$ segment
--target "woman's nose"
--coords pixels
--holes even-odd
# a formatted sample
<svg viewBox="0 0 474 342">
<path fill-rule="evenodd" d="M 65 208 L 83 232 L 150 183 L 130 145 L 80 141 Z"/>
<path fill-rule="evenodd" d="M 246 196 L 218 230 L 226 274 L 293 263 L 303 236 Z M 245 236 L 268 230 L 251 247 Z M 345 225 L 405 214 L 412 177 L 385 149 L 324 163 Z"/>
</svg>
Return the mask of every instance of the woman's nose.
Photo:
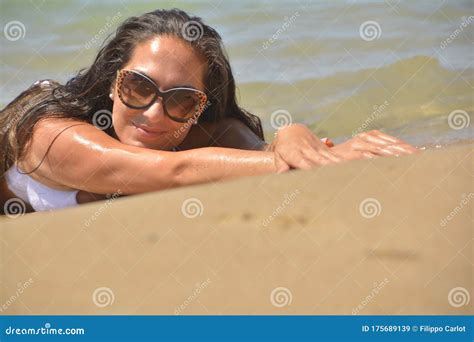
<svg viewBox="0 0 474 342">
<path fill-rule="evenodd" d="M 165 117 L 163 105 L 163 101 L 161 98 L 157 98 L 153 104 L 145 110 L 143 114 L 147 119 L 149 122 L 154 123 L 162 121 Z"/>
</svg>

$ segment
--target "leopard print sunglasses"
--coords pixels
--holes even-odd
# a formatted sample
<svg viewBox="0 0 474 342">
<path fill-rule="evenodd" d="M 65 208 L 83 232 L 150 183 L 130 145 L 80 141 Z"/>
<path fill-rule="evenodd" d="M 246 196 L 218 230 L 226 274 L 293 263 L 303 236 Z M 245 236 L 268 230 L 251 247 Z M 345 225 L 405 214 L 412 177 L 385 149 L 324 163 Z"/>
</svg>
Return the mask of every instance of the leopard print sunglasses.
<svg viewBox="0 0 474 342">
<path fill-rule="evenodd" d="M 127 70 L 119 70 L 117 77 L 117 92 L 120 99 L 125 106 L 135 109 L 145 109 L 151 106 L 159 97 L 162 102 L 164 113 L 171 119 L 178 122 L 186 122 L 193 118 L 197 118 L 205 110 L 207 102 L 207 95 L 203 92 L 193 88 L 181 87 L 169 89 L 161 92 L 155 82 L 147 76 L 137 71 Z"/>
</svg>

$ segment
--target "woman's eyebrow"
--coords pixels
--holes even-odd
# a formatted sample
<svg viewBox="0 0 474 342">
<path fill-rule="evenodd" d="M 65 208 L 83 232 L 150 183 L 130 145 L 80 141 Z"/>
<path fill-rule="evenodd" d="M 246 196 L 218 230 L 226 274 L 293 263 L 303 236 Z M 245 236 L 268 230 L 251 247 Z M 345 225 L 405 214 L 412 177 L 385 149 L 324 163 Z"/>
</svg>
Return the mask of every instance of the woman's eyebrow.
<svg viewBox="0 0 474 342">
<path fill-rule="evenodd" d="M 166 89 L 161 90 L 164 91 L 166 91 L 170 89 L 179 88 L 189 88 L 193 89 L 198 90 L 195 86 L 188 84 L 184 84 L 182 85 L 174 85 Z M 145 76 L 154 82 L 155 85 L 159 88 L 160 88 L 158 82 L 155 81 L 152 77 L 142 70 L 138 69 L 132 69 L 132 71 L 139 73 Z"/>
</svg>

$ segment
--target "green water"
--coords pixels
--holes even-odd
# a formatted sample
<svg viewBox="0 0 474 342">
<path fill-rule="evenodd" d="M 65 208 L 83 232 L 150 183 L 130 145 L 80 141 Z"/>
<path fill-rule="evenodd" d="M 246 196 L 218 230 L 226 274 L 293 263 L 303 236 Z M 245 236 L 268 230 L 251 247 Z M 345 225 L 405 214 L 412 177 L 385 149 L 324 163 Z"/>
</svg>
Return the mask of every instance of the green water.
<svg viewBox="0 0 474 342">
<path fill-rule="evenodd" d="M 361 130 L 382 129 L 418 145 L 435 145 L 473 139 L 474 35 L 474 1 L 247 1 L 176 1 L 83 1 L 1 0 L 0 15 L 2 29 L 13 20 L 23 23 L 19 40 L 8 40 L 4 31 L 0 39 L 0 103 L 2 107 L 37 79 L 50 78 L 65 81 L 81 68 L 89 64 L 101 43 L 119 22 L 127 17 L 160 8 L 180 8 L 200 16 L 222 34 L 238 84 L 240 104 L 262 118 L 266 133 L 271 133 L 276 128 L 271 113 L 281 111 L 294 122 L 305 122 L 319 135 L 341 140 Z M 360 30 L 365 22 L 375 22 L 375 35 Z"/>
</svg>

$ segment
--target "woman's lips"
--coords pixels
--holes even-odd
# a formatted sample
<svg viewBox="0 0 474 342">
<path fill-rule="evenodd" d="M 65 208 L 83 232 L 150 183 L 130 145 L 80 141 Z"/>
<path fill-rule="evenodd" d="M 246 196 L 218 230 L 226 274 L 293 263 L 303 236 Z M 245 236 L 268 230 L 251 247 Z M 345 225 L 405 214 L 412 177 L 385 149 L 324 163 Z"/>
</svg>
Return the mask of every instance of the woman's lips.
<svg viewBox="0 0 474 342">
<path fill-rule="evenodd" d="M 149 137 L 156 137 L 159 135 L 163 133 L 164 132 L 153 130 L 151 129 L 146 126 L 142 125 L 138 125 L 134 123 L 133 124 L 137 130 L 142 136 Z"/>
</svg>

